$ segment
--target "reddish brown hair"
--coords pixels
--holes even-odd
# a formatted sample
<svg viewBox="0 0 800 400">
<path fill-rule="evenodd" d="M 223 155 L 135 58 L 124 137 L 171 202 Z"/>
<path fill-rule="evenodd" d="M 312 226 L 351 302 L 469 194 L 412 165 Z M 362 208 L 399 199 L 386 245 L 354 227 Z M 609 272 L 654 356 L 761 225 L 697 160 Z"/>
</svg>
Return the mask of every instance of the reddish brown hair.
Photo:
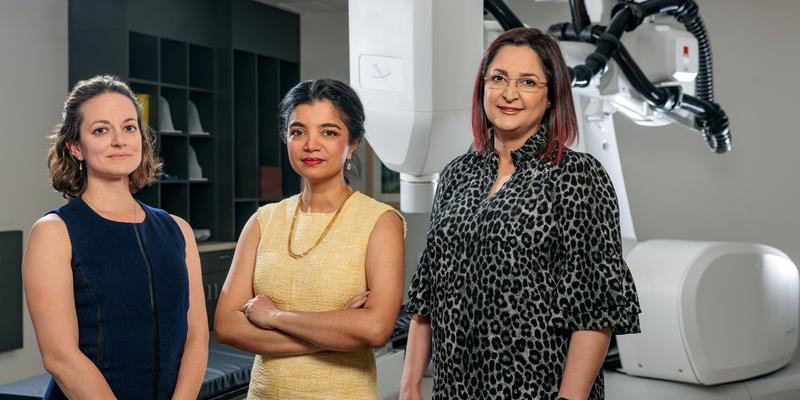
<svg viewBox="0 0 800 400">
<path fill-rule="evenodd" d="M 542 124 L 546 125 L 547 143 L 540 157 L 540 161 L 558 164 L 566 148 L 577 140 L 577 121 L 574 108 L 571 86 L 571 76 L 555 38 L 534 28 L 515 28 L 501 34 L 493 41 L 484 53 L 474 85 L 471 114 L 474 141 L 473 150 L 478 153 L 487 153 L 493 150 L 491 146 L 492 140 L 490 131 L 491 123 L 485 114 L 483 101 L 485 89 L 484 80 L 489 65 L 501 48 L 508 45 L 529 47 L 538 55 L 547 80 L 548 98 L 551 104 L 542 118 Z"/>
</svg>

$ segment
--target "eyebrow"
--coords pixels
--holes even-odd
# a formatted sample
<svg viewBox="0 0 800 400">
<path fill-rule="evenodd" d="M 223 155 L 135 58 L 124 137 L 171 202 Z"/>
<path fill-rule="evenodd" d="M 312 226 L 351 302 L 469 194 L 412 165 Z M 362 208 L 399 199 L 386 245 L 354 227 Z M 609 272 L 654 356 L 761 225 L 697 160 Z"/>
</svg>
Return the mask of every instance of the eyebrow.
<svg viewBox="0 0 800 400">
<path fill-rule="evenodd" d="M 521 77 L 527 77 L 532 76 L 541 79 L 538 74 L 529 72 L 528 72 L 518 75 Z M 498 68 L 495 68 L 492 70 L 503 74 L 508 75 L 508 72 L 502 69 Z"/>
<path fill-rule="evenodd" d="M 103 119 L 99 119 L 101 120 L 96 120 L 91 123 L 93 125 L 99 123 L 104 123 L 109 125 L 113 125 L 112 124 L 110 121 Z M 135 118 L 128 118 L 123 121 L 123 124 L 128 122 L 131 121 L 137 121 L 137 119 Z"/>
<path fill-rule="evenodd" d="M 332 123 L 324 123 L 320 125 L 320 127 L 327 128 L 331 128 L 342 129 L 339 125 Z M 295 121 L 290 124 L 289 127 L 301 127 L 305 128 L 307 126 L 301 122 Z"/>
</svg>

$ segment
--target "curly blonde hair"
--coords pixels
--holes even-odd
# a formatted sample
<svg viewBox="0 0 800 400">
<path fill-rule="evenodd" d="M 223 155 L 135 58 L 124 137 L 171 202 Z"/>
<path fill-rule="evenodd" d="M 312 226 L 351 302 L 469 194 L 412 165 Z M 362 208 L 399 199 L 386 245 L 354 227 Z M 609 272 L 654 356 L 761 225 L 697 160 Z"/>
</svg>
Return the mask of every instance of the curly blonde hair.
<svg viewBox="0 0 800 400">
<path fill-rule="evenodd" d="M 142 106 L 128 85 L 117 77 L 108 75 L 98 75 L 87 80 L 79 81 L 73 88 L 65 100 L 61 121 L 57 124 L 50 137 L 53 143 L 49 150 L 48 159 L 48 170 L 52 185 L 55 190 L 61 193 L 64 198 L 74 198 L 79 196 L 85 191 L 87 182 L 86 172 L 80 166 L 81 162 L 72 155 L 69 149 L 69 144 L 80 141 L 80 128 L 83 118 L 81 107 L 87 100 L 104 93 L 117 93 L 129 98 L 136 108 L 138 125 L 142 134 L 142 157 L 141 164 L 129 176 L 129 190 L 134 193 L 155 181 L 161 170 L 162 164 L 154 150 L 154 136 L 148 127 L 144 126 L 142 114 Z"/>
</svg>

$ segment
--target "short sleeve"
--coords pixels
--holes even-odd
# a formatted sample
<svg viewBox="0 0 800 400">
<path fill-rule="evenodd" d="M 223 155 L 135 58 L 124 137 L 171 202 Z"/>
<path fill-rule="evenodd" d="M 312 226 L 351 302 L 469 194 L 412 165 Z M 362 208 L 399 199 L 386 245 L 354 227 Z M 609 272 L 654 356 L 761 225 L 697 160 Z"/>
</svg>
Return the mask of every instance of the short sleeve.
<svg viewBox="0 0 800 400">
<path fill-rule="evenodd" d="M 619 212 L 615 190 L 605 170 L 597 160 L 588 154 L 572 152 L 562 162 L 560 174 L 557 180 L 559 223 L 561 246 L 554 273 L 556 285 L 551 297 L 552 315 L 550 321 L 551 326 L 570 331 L 609 328 L 616 334 L 640 333 L 638 314 L 641 312 L 633 279 L 623 257 L 619 223 Z"/>
<path fill-rule="evenodd" d="M 431 215 L 431 224 L 427 236 L 426 245 L 421 257 L 417 268 L 413 276 L 408 293 L 408 301 L 404 308 L 407 313 L 430 317 L 433 299 L 433 273 L 435 256 L 434 255 L 434 237 L 435 225 L 439 211 L 443 205 L 451 196 L 450 189 L 452 186 L 450 171 L 454 165 L 463 161 L 464 155 L 450 162 L 441 172 L 438 186 L 434 197 Z"/>
<path fill-rule="evenodd" d="M 430 260 L 427 247 L 423 252 L 416 270 L 411 281 L 408 297 L 408 301 L 405 307 L 405 311 L 409 314 L 415 314 L 430 318 L 430 312 L 432 300 L 431 292 L 432 288 L 430 274 Z"/>
</svg>

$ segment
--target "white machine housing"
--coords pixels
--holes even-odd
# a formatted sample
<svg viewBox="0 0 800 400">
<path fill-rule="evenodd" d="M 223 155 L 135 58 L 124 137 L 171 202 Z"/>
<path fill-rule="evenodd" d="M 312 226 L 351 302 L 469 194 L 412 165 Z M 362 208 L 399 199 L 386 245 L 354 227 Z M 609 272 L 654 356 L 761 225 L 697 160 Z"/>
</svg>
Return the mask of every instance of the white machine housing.
<svg viewBox="0 0 800 400">
<path fill-rule="evenodd" d="M 438 173 L 448 161 L 468 151 L 471 142 L 470 109 L 475 70 L 482 54 L 483 0 L 349 0 L 350 82 L 363 101 L 366 113 L 366 137 L 376 154 L 387 167 L 401 173 L 401 208 L 404 212 L 426 213 L 430 210 Z"/>
<path fill-rule="evenodd" d="M 618 336 L 617 341 L 623 369 L 627 374 L 705 385 L 713 385 L 747 379 L 774 371 L 789 363 L 797 349 L 800 282 L 797 269 L 787 255 L 774 248 L 757 244 L 663 240 L 651 240 L 639 244 L 627 255 L 627 262 L 637 287 L 643 312 L 639 317 L 643 334 Z"/>
</svg>

